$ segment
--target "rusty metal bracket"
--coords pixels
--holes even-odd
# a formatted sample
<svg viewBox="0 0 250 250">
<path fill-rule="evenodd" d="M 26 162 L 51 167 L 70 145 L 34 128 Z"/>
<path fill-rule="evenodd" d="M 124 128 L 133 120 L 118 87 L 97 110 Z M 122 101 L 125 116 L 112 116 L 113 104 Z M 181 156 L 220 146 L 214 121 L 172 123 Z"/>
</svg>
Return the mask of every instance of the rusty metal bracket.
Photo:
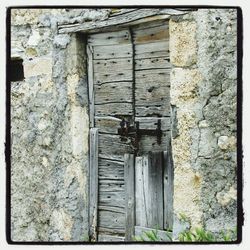
<svg viewBox="0 0 250 250">
<path fill-rule="evenodd" d="M 124 119 L 123 119 L 120 124 L 120 126 L 122 127 L 118 128 L 118 134 L 122 136 L 129 137 L 133 137 L 135 140 L 135 144 L 137 148 L 142 135 L 146 135 L 151 136 L 156 136 L 157 138 L 157 142 L 160 146 L 161 142 L 162 133 L 161 126 L 161 121 L 162 120 L 158 119 L 157 126 L 155 130 L 147 129 L 140 129 L 139 124 L 140 126 L 139 121 L 137 121 L 135 122 L 135 126 L 131 126 L 129 122 Z"/>
</svg>

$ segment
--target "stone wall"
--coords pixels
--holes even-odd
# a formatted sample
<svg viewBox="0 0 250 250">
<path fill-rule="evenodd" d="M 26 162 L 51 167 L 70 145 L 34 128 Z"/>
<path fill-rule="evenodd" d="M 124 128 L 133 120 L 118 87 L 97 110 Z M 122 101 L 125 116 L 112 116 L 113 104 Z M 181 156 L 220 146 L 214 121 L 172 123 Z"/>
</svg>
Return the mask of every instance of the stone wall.
<svg viewBox="0 0 250 250">
<path fill-rule="evenodd" d="M 11 229 L 13 241 L 37 241 L 88 240 L 88 131 L 89 127 L 88 120 L 88 106 L 86 64 L 84 38 L 77 35 L 56 35 L 57 21 L 72 20 L 72 15 L 84 20 L 88 18 L 97 19 L 107 14 L 105 10 L 94 11 L 84 10 L 22 9 L 24 10 L 12 10 L 11 17 L 11 58 L 23 58 L 25 80 L 21 82 L 11 82 L 11 133 L 12 137 L 11 178 Z"/>
<path fill-rule="evenodd" d="M 204 9 L 183 17 L 170 20 L 170 57 L 173 67 L 171 74 L 171 104 L 176 123 L 172 132 L 172 139 L 174 170 L 174 210 L 175 214 L 174 225 L 175 236 L 188 225 L 181 222 L 184 215 L 190 223 L 192 228 L 202 226 L 209 230 L 216 232 L 223 230 L 236 228 L 237 209 L 236 202 L 236 114 L 237 64 L 236 57 L 237 49 L 236 10 Z"/>
<path fill-rule="evenodd" d="M 23 59 L 25 81 L 11 83 L 11 132 L 12 136 L 11 179 L 11 220 L 13 241 L 37 241 L 88 240 L 88 114 L 87 81 L 85 47 L 85 37 L 76 34 L 64 35 L 57 35 L 57 23 L 71 23 L 102 19 L 108 19 L 109 9 L 76 9 L 21 9 L 11 11 L 11 56 Z M 236 62 L 236 10 L 210 9 L 202 9 L 183 16 L 177 16 L 170 19 L 170 58 L 173 67 L 171 73 L 172 137 L 174 172 L 174 236 L 184 228 L 180 218 L 187 217 L 192 228 L 202 226 L 215 232 L 224 229 L 236 227 L 236 89 L 237 85 Z"/>
</svg>

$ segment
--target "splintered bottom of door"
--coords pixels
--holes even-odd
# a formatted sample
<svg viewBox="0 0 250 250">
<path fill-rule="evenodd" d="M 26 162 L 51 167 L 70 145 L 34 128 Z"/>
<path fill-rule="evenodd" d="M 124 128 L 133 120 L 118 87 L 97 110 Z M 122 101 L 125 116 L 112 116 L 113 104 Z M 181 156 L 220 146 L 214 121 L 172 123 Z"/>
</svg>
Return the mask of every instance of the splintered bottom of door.
<svg viewBox="0 0 250 250">
<path fill-rule="evenodd" d="M 98 231 L 100 236 L 99 241 L 110 241 L 121 240 L 125 233 L 125 193 L 124 170 L 124 162 L 115 160 L 99 158 L 98 181 L 99 185 L 98 204 Z"/>
</svg>

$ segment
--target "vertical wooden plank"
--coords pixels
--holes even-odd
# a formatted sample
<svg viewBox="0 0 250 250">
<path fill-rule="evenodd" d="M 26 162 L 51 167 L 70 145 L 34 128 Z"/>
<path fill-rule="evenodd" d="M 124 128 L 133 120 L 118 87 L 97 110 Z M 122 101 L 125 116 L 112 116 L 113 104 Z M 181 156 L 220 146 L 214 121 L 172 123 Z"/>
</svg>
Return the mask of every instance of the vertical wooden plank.
<svg viewBox="0 0 250 250">
<path fill-rule="evenodd" d="M 89 114 L 90 126 L 91 128 L 94 127 L 94 78 L 93 73 L 94 75 L 93 68 L 93 50 L 92 46 L 88 45 L 87 44 L 87 48 L 88 64 L 88 78 L 89 96 Z"/>
<path fill-rule="evenodd" d="M 93 242 L 97 240 L 97 219 L 98 199 L 98 128 L 91 128 L 90 131 L 90 165 L 89 163 L 90 169 L 89 171 L 90 175 L 90 186 L 89 201 L 90 207 L 89 212 L 89 216 L 90 224 L 89 222 L 90 228 L 90 238 Z"/>
<path fill-rule="evenodd" d="M 174 175 L 172 159 L 171 154 L 171 148 L 169 144 L 168 151 L 164 151 L 164 198 L 164 229 L 172 229 L 173 225 L 173 179 Z"/>
<path fill-rule="evenodd" d="M 163 214 L 163 181 L 162 177 L 163 175 L 162 152 L 149 152 L 148 171 L 148 193 L 147 200 L 148 206 L 147 204 L 148 214 L 148 226 L 152 228 L 154 228 L 163 229 L 163 223 L 164 219 Z"/>
<path fill-rule="evenodd" d="M 136 208 L 136 225 L 141 226 L 147 227 L 147 213 L 146 204 L 147 186 L 145 182 L 146 182 L 147 170 L 148 158 L 147 156 L 143 156 L 141 157 L 136 157 L 135 171 L 136 175 L 135 178 Z"/>
<path fill-rule="evenodd" d="M 134 236 L 135 216 L 135 189 L 134 180 L 135 176 L 134 169 L 134 155 L 132 154 L 125 154 L 124 157 L 124 175 L 126 190 L 126 210 L 125 231 L 125 238 L 128 242 L 132 240 L 132 236 Z"/>
</svg>

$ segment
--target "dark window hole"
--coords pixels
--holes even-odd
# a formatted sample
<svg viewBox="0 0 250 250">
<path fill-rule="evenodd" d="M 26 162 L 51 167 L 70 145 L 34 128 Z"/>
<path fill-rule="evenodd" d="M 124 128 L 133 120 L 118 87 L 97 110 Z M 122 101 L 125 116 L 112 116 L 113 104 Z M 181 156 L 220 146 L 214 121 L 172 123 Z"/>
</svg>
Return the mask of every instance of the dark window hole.
<svg viewBox="0 0 250 250">
<path fill-rule="evenodd" d="M 9 73 L 10 81 L 23 81 L 24 79 L 23 61 L 23 60 L 19 58 L 20 59 L 11 59 L 9 67 Z"/>
</svg>

